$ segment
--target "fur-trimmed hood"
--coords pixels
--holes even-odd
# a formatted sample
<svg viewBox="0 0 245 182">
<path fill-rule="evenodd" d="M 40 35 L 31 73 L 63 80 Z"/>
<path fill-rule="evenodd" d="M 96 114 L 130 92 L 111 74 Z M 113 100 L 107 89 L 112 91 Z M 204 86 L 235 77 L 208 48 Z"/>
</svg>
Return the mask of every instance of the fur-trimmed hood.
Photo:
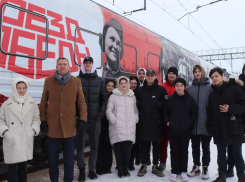
<svg viewBox="0 0 245 182">
<path fill-rule="evenodd" d="M 114 94 L 123 96 L 123 93 L 117 88 L 116 88 L 111 92 Z M 129 89 L 129 90 L 125 96 L 134 96 L 134 94 L 133 90 Z"/>
<path fill-rule="evenodd" d="M 231 78 L 223 81 L 225 82 L 229 85 L 233 85 L 242 86 L 244 85 L 244 82 L 242 80 L 238 79 Z"/>
</svg>

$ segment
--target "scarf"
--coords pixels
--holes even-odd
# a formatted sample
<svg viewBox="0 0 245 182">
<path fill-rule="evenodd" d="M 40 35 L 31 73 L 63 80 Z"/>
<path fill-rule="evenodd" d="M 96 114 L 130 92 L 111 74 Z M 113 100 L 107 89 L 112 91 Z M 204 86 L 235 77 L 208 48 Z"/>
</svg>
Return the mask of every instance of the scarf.
<svg viewBox="0 0 245 182">
<path fill-rule="evenodd" d="M 27 96 L 27 92 L 29 87 L 30 81 L 25 80 L 23 77 L 19 77 L 15 79 L 13 79 L 11 80 L 12 84 L 12 95 L 15 101 L 17 102 L 20 113 L 22 110 L 22 108 Z M 18 82 L 24 82 L 26 86 L 27 87 L 26 92 L 24 96 L 20 96 L 18 93 L 17 89 L 16 88 Z"/>
<path fill-rule="evenodd" d="M 70 79 L 71 75 L 70 71 L 68 71 L 67 75 L 64 77 L 62 78 L 64 79 L 60 78 L 60 77 L 57 71 L 57 69 L 54 73 L 53 77 L 59 82 L 62 88 L 63 89 L 66 84 Z"/>
<path fill-rule="evenodd" d="M 122 76 L 116 79 L 117 81 L 118 89 L 124 96 L 129 92 L 130 86 L 130 82 L 129 78 L 125 77 L 126 76 Z M 119 83 L 122 78 L 125 78 L 127 80 L 128 86 L 126 90 L 124 90 L 120 89 L 120 84 Z"/>
</svg>

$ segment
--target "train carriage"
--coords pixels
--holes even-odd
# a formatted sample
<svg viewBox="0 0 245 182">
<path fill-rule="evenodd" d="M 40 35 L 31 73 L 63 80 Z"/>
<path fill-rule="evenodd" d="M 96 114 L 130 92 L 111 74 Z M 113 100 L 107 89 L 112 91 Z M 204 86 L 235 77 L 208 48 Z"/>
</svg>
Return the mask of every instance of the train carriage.
<svg viewBox="0 0 245 182">
<path fill-rule="evenodd" d="M 206 73 L 215 66 L 207 61 L 201 59 L 192 53 L 163 37 L 120 15 L 90 0 L 18 0 L 1 0 L 0 5 L 1 9 L 0 30 L 1 35 L 0 56 L 0 106 L 11 94 L 11 79 L 21 76 L 31 81 L 31 83 L 28 93 L 38 103 L 40 103 L 45 77 L 52 76 L 56 68 L 56 60 L 60 57 L 65 57 L 69 60 L 70 70 L 73 76 L 77 76 L 81 67 L 82 61 L 85 56 L 92 56 L 97 66 L 98 74 L 105 79 L 118 77 L 122 75 L 128 76 L 136 74 L 137 68 L 154 69 L 161 84 L 164 80 L 167 70 L 171 66 L 176 66 L 179 70 L 180 76 L 185 78 L 189 84 L 193 78 L 192 69 L 195 64 L 200 64 L 205 68 Z M 45 155 L 46 149 L 42 133 L 35 141 L 34 160 L 30 162 L 33 164 L 39 164 L 46 161 Z M 1 161 L 3 164 L 3 158 L 1 157 Z"/>
</svg>

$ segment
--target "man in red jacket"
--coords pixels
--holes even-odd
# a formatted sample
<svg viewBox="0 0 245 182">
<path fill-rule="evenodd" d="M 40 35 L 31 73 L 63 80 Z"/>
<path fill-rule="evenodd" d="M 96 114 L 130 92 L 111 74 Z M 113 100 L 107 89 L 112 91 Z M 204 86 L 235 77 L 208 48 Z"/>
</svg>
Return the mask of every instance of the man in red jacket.
<svg viewBox="0 0 245 182">
<path fill-rule="evenodd" d="M 175 90 L 174 83 L 175 85 L 175 81 L 178 77 L 178 71 L 176 67 L 170 67 L 168 70 L 168 72 L 165 78 L 165 82 L 162 84 L 160 85 L 162 86 L 166 89 L 168 96 L 169 97 L 174 94 Z M 163 127 L 163 137 L 161 142 L 160 143 L 160 159 L 159 170 L 163 171 L 166 167 L 167 153 L 168 142 L 167 127 L 165 124 Z"/>
</svg>

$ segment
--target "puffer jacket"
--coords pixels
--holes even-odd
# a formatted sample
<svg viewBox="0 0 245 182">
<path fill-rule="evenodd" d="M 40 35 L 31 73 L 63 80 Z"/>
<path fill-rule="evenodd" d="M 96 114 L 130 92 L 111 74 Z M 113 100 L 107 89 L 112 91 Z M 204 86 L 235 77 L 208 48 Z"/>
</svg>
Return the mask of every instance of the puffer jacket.
<svg viewBox="0 0 245 182">
<path fill-rule="evenodd" d="M 165 88 L 169 97 L 174 94 L 175 90 L 175 81 L 172 83 L 170 83 L 167 77 L 167 74 L 165 77 L 165 82 L 162 84 L 160 85 Z"/>
<path fill-rule="evenodd" d="M 87 106 L 87 111 L 88 115 L 87 117 L 88 119 L 97 118 L 103 119 L 106 109 L 107 102 L 108 98 L 108 96 L 105 83 L 103 79 L 104 78 L 99 77 L 96 70 L 93 73 L 85 74 L 81 71 L 80 72 L 78 78 L 81 80 L 82 86 L 83 91 Z"/>
<path fill-rule="evenodd" d="M 165 88 L 159 85 L 158 84 L 158 80 L 156 79 L 153 84 L 148 86 L 146 79 L 144 82 L 144 86 L 141 87 L 136 90 L 137 104 L 137 106 L 139 110 L 139 122 L 137 127 L 139 128 L 139 140 L 146 141 L 160 141 L 162 140 L 163 130 L 163 111 L 164 105 L 168 97 L 167 93 Z"/>
<path fill-rule="evenodd" d="M 209 79 L 210 78 L 204 78 L 204 80 L 200 82 L 197 82 L 195 78 L 192 83 L 187 89 L 188 93 L 193 97 L 196 102 L 197 106 L 197 119 L 193 128 L 192 134 L 199 135 L 209 135 L 207 131 L 206 125 L 207 123 L 207 115 L 208 99 L 209 95 L 212 91 L 211 85 Z"/>
<path fill-rule="evenodd" d="M 125 95 L 123 95 L 117 88 L 113 90 L 113 94 L 109 97 L 106 113 L 107 118 L 109 121 L 109 132 L 110 142 L 113 146 L 114 143 L 125 141 L 130 141 L 135 142 L 136 128 L 136 124 L 138 121 L 138 110 L 136 106 L 136 99 L 132 90 L 128 90 L 130 91 Z"/>
</svg>

